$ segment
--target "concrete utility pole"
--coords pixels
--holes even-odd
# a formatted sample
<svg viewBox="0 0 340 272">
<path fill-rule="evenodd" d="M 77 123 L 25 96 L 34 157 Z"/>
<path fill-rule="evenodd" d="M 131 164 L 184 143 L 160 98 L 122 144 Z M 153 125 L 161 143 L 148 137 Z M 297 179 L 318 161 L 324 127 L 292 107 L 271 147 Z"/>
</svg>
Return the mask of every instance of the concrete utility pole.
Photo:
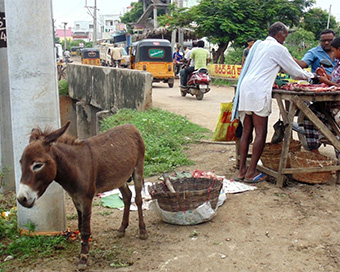
<svg viewBox="0 0 340 272">
<path fill-rule="evenodd" d="M 154 28 L 157 28 L 158 27 L 157 14 L 157 8 L 155 4 L 153 8 L 154 23 Z"/>
<path fill-rule="evenodd" d="M 97 0 L 94 0 L 94 6 L 87 6 L 87 0 L 85 0 L 85 6 L 88 10 L 89 14 L 93 17 L 93 38 L 92 36 L 93 43 L 93 47 L 96 47 L 97 43 Z M 94 9 L 93 14 L 92 13 L 90 9 Z"/>
<path fill-rule="evenodd" d="M 9 84 L 8 65 L 7 42 L 6 19 L 5 13 L 4 0 L 0 0 L 0 70 L 0 125 L 0 175 L 0 192 L 4 193 L 15 190 L 14 165 L 13 151 L 12 130 L 11 120 L 10 101 Z"/>
<path fill-rule="evenodd" d="M 63 26 L 64 30 L 64 51 L 65 51 L 67 47 L 66 32 L 66 28 L 67 22 L 63 22 L 61 23 L 65 26 Z"/>
<path fill-rule="evenodd" d="M 326 27 L 328 30 L 330 22 L 331 10 L 332 5 L 330 5 L 329 10 L 328 19 L 327 23 L 327 27 Z"/>
<path fill-rule="evenodd" d="M 183 46 L 184 40 L 183 29 L 181 28 L 178 29 L 179 33 L 179 42 L 181 49 L 181 51 L 184 55 L 184 51 Z M 183 8 L 183 0 L 179 0 L 179 8 Z"/>
<path fill-rule="evenodd" d="M 94 26 L 93 27 L 93 47 L 96 47 L 97 43 L 97 6 L 96 2 L 98 1 L 94 0 L 94 15 L 93 22 Z"/>
<path fill-rule="evenodd" d="M 6 140 L 1 146 L 2 149 L 9 148 L 13 154 L 15 179 L 17 191 L 20 183 L 21 171 L 19 161 L 23 152 L 29 141 L 28 137 L 33 127 L 39 126 L 43 129 L 47 126 L 60 127 L 60 117 L 58 87 L 53 33 L 52 12 L 52 0 L 0 0 L 0 13 L 4 11 L 6 19 L 7 43 L 6 47 L 0 48 L 1 59 L 0 64 L 0 77 L 1 81 L 0 88 L 0 104 L 8 103 L 5 109 L 1 108 L 0 112 L 1 130 L 9 131 L 10 139 L 3 139 L 1 134 L 1 141 Z M 28 228 L 28 223 L 34 223 L 37 234 L 55 234 L 66 229 L 66 220 L 64 198 L 64 190 L 54 181 L 32 209 L 25 208 L 17 204 L 18 227 L 24 230 Z M 37 27 L 40 31 L 34 31 Z"/>
<path fill-rule="evenodd" d="M 175 51 L 176 37 L 177 30 L 174 29 L 172 32 L 171 41 L 171 46 L 173 51 Z M 177 6 L 177 0 L 171 0 L 171 4 L 175 3 Z"/>
</svg>

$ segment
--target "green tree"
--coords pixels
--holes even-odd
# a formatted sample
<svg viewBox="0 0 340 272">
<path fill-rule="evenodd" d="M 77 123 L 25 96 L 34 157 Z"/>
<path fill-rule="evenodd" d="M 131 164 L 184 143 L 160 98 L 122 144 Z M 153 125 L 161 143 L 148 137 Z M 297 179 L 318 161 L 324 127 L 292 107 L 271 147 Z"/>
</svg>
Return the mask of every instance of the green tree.
<svg viewBox="0 0 340 272">
<path fill-rule="evenodd" d="M 304 14 L 304 18 L 302 23 L 302 27 L 308 31 L 313 32 L 315 36 L 316 39 L 319 39 L 321 31 L 327 28 L 328 16 L 328 12 L 319 8 L 313 8 L 308 11 Z M 330 17 L 329 28 L 336 30 L 337 26 L 337 23 L 335 17 L 331 15 Z"/>
<path fill-rule="evenodd" d="M 231 42 L 234 42 L 234 46 L 242 44 L 251 36 L 262 38 L 264 33 L 257 22 L 263 20 L 263 13 L 258 7 L 259 1 L 243 0 L 244 1 L 221 0 L 202 0 L 199 5 L 193 7 L 190 11 L 196 25 L 196 33 L 201 37 L 208 37 L 208 40 L 219 45 L 213 60 L 215 64 L 219 59 L 219 63 L 224 63 L 224 53 L 226 49 Z"/>
<path fill-rule="evenodd" d="M 312 0 L 201 0 L 200 4 L 193 7 L 189 10 L 175 10 L 172 15 L 162 19 L 162 23 L 172 26 L 182 26 L 190 21 L 193 22 L 192 26 L 199 37 L 207 37 L 212 43 L 217 43 L 219 47 L 214 57 L 214 63 L 216 63 L 218 58 L 220 63 L 224 63 L 224 53 L 228 45 L 232 43 L 233 47 L 244 46 L 246 40 L 251 36 L 261 40 L 267 36 L 269 26 L 276 21 L 280 21 L 289 26 L 297 25 L 303 13 L 305 8 L 310 6 L 316 1 Z"/>
<path fill-rule="evenodd" d="M 137 22 L 140 17 L 142 16 L 143 12 L 143 3 L 141 2 L 132 2 L 131 5 L 133 7 L 130 11 L 125 13 L 122 17 L 120 17 L 122 23 L 126 24 L 128 29 L 128 32 L 132 34 L 133 26 L 132 24 Z"/>
<path fill-rule="evenodd" d="M 194 19 L 194 17 L 192 13 L 188 8 L 178 8 L 175 4 L 171 4 L 169 7 L 169 14 L 158 16 L 158 24 L 161 26 L 167 26 L 170 30 L 174 30 L 181 27 L 192 27 L 191 25 Z"/>
<path fill-rule="evenodd" d="M 318 43 L 319 42 L 315 40 L 315 34 L 302 28 L 297 28 L 294 32 L 289 34 L 285 41 L 285 45 L 288 49 L 292 56 L 298 59 L 302 59 L 302 58 L 307 51 L 311 48 L 315 47 Z"/>
<path fill-rule="evenodd" d="M 267 29 L 272 22 L 280 21 L 287 25 L 291 27 L 299 25 L 300 19 L 304 15 L 305 9 L 311 7 L 315 2 L 315 0 L 265 0 L 263 1 L 259 1 L 260 7 L 264 14 L 264 21 L 267 25 Z"/>
</svg>

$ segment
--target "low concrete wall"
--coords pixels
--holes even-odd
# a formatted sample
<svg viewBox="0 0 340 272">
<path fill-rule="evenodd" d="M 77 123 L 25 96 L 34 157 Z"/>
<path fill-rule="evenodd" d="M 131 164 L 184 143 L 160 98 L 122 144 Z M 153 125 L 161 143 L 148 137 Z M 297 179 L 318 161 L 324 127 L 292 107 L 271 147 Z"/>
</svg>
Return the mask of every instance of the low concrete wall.
<svg viewBox="0 0 340 272">
<path fill-rule="evenodd" d="M 66 110 L 68 116 L 61 119 L 77 120 L 76 128 L 69 131 L 73 135 L 80 138 L 86 138 L 95 135 L 98 128 L 98 117 L 102 111 L 108 111 L 115 112 L 120 109 L 125 108 L 137 109 L 139 111 L 148 110 L 152 105 L 152 74 L 147 72 L 125 69 L 119 69 L 108 67 L 84 65 L 80 64 L 68 64 L 67 69 L 67 78 L 69 91 L 69 95 L 72 100 L 71 107 Z M 78 133 L 74 135 L 74 130 Z M 63 110 L 60 114 L 63 115 Z"/>
</svg>

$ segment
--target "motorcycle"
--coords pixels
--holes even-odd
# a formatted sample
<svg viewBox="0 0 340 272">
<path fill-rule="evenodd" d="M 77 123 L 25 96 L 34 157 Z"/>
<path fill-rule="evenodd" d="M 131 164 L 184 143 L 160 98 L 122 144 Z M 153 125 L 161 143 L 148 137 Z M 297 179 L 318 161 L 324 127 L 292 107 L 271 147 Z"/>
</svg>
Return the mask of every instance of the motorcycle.
<svg viewBox="0 0 340 272">
<path fill-rule="evenodd" d="M 209 92 L 210 90 L 209 85 L 211 80 L 207 69 L 205 68 L 201 68 L 191 73 L 188 80 L 187 87 L 181 87 L 180 90 L 182 96 L 185 98 L 186 94 L 190 94 L 193 96 L 195 95 L 197 100 L 202 100 L 204 96 L 204 94 Z"/>
<path fill-rule="evenodd" d="M 65 55 L 65 63 L 68 64 L 66 63 L 71 63 L 74 61 L 72 61 L 70 56 L 69 55 Z"/>
</svg>

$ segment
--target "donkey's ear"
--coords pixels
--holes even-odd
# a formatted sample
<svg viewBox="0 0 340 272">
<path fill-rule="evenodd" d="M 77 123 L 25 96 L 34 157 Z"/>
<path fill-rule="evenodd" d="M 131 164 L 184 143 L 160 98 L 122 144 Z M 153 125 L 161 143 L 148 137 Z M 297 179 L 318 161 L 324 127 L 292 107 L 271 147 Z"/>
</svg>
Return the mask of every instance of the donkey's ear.
<svg viewBox="0 0 340 272">
<path fill-rule="evenodd" d="M 38 127 L 39 128 L 34 128 L 31 130 L 31 134 L 29 139 L 29 143 L 31 143 L 31 142 L 39 139 L 39 138 L 42 134 L 42 132 L 40 128 Z"/>
<path fill-rule="evenodd" d="M 51 144 L 53 142 L 57 141 L 57 139 L 63 135 L 66 131 L 68 128 L 70 124 L 70 121 L 68 121 L 63 127 L 59 129 L 52 132 L 45 137 L 44 142 L 46 144 Z"/>
</svg>

